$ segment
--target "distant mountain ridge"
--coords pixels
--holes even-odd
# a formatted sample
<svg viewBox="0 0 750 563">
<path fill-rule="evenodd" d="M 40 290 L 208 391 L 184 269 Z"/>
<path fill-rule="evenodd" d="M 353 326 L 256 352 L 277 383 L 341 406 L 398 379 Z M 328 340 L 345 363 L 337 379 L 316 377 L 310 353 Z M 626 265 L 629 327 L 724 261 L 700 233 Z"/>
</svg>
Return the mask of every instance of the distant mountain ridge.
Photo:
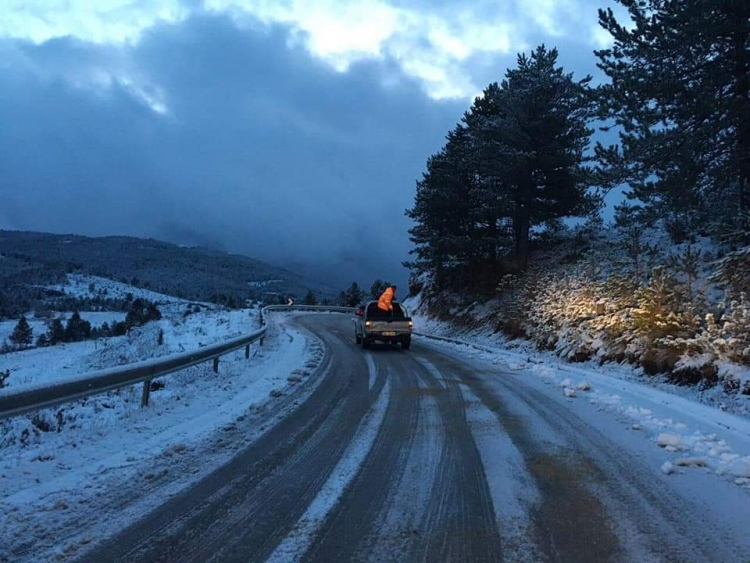
<svg viewBox="0 0 750 563">
<path fill-rule="evenodd" d="M 65 278 L 66 273 L 82 273 L 113 279 L 185 299 L 230 303 L 244 303 L 246 299 L 263 299 L 275 293 L 303 298 L 310 289 L 321 299 L 334 298 L 339 292 L 338 288 L 310 280 L 292 272 L 249 257 L 198 247 L 179 245 L 156 240 L 122 236 L 92 237 L 77 235 L 61 235 L 37 232 L 0 230 L 0 291 L 32 284 L 37 286 L 58 283 Z"/>
</svg>

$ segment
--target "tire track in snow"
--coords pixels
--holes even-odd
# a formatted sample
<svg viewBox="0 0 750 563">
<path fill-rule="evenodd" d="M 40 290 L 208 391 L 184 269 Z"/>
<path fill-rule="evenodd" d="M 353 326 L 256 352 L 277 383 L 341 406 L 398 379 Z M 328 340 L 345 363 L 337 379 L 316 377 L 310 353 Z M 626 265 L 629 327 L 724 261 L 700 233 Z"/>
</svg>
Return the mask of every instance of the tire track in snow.
<svg viewBox="0 0 750 563">
<path fill-rule="evenodd" d="M 370 561 L 409 562 L 410 558 L 411 545 L 422 541 L 420 526 L 425 508 L 430 501 L 430 497 L 445 439 L 435 394 L 444 390 L 432 388 L 420 374 L 419 366 L 413 366 L 418 387 L 413 390 L 419 397 L 417 424 L 405 467 L 400 479 L 388 496 L 378 523 L 376 538 L 371 538 L 371 550 L 365 558 Z M 403 369 L 411 369 L 410 365 Z"/>
<path fill-rule="evenodd" d="M 431 388 L 444 390 L 436 396 L 445 438 L 429 503 L 421 525 L 423 541 L 413 544 L 409 560 L 426 562 L 439 561 L 457 561 L 492 562 L 502 560 L 502 549 L 490 490 L 478 449 L 467 422 L 464 397 L 458 381 L 450 370 L 437 367 L 423 355 L 418 360 L 424 371 L 424 376 Z"/>
<path fill-rule="evenodd" d="M 341 459 L 316 497 L 290 533 L 269 557 L 268 563 L 280 563 L 299 560 L 302 554 L 310 547 L 315 533 L 353 479 L 370 451 L 384 419 L 390 396 L 389 385 L 386 381 L 370 411 L 361 422 L 354 437 L 348 446 Z M 374 367 L 371 359 L 369 363 Z"/>
<path fill-rule="evenodd" d="M 522 453 L 515 447 L 503 424 L 518 424 L 518 419 L 506 419 L 502 425 L 495 414 L 475 395 L 470 385 L 462 385 L 461 391 L 465 401 L 466 420 L 479 452 L 492 499 L 502 546 L 504 557 L 513 561 L 524 562 L 535 562 L 540 560 L 541 555 L 530 540 L 532 529 L 530 510 L 540 499 L 532 477 L 526 469 Z M 420 362 L 437 378 L 444 378 L 444 372 L 451 372 L 450 381 L 463 380 L 462 374 L 457 375 L 456 366 L 445 362 L 445 357 L 435 360 L 442 365 L 443 372 L 428 360 L 420 358 Z"/>
<path fill-rule="evenodd" d="M 602 503 L 589 487 L 588 465 L 581 465 L 578 458 L 564 457 L 555 442 L 565 443 L 560 434 L 560 422 L 549 424 L 549 428 L 536 424 L 532 430 L 528 421 L 532 418 L 509 407 L 522 400 L 526 404 L 522 384 L 515 386 L 494 374 L 492 379 L 504 388 L 502 393 L 493 393 L 484 385 L 476 368 L 450 358 L 439 355 L 437 365 L 444 366 L 469 387 L 474 395 L 492 412 L 522 456 L 526 473 L 532 475 L 540 496 L 540 502 L 530 508 L 531 528 L 522 548 L 522 556 L 542 552 L 542 559 L 558 561 L 595 562 L 617 560 L 623 555 L 612 522 Z M 584 530 L 588 537 L 582 540 L 580 534 Z M 508 402 L 508 396 L 514 399 L 512 403 Z"/>
<path fill-rule="evenodd" d="M 530 510 L 541 499 L 532 477 L 526 469 L 522 455 L 513 443 L 493 412 L 483 404 L 468 386 L 463 391 L 466 402 L 467 421 L 478 448 L 490 490 L 505 558 L 519 563 L 524 562 L 533 563 L 541 560 L 541 554 L 528 539 L 532 536 L 533 523 L 530 517 Z"/>
<path fill-rule="evenodd" d="M 375 355 L 388 371 L 391 398 L 386 411 L 385 418 L 371 450 L 365 459 L 359 472 L 319 530 L 309 549 L 302 559 L 306 561 L 358 561 L 367 560 L 376 545 L 381 543 L 380 528 L 394 501 L 393 494 L 404 473 L 418 423 L 419 413 L 416 375 L 404 368 L 403 359 L 405 355 L 398 351 L 387 349 Z"/>
</svg>

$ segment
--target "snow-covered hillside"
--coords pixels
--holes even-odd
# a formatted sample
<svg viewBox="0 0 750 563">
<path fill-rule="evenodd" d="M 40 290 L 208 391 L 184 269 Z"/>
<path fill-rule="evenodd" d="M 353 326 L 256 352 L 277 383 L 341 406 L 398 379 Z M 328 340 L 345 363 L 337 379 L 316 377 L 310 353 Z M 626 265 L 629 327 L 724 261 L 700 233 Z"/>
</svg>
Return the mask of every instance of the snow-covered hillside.
<svg viewBox="0 0 750 563">
<path fill-rule="evenodd" d="M 35 308 L 42 297 L 33 288 L 59 283 L 69 272 L 101 276 L 143 288 L 134 294 L 154 301 L 146 292 L 150 290 L 191 300 L 206 301 L 231 306 L 244 306 L 247 299 L 260 300 L 269 292 L 302 297 L 312 290 L 319 299 L 335 298 L 338 289 L 252 258 L 204 248 L 176 245 L 152 239 L 113 236 L 97 237 L 0 230 L 0 258 L 0 288 L 5 288 L 4 306 L 0 306 L 0 315 L 17 316 L 23 309 Z"/>
<path fill-rule="evenodd" d="M 664 375 L 677 384 L 697 384 L 703 389 L 718 385 L 729 395 L 750 395 L 750 311 L 746 280 L 750 266 L 750 253 L 735 252 L 702 236 L 675 245 L 665 231 L 654 227 L 635 233 L 605 227 L 591 230 L 572 231 L 546 250 L 536 252 L 528 271 L 521 275 L 506 275 L 492 293 L 481 298 L 455 291 L 435 291 L 426 273 L 412 285 L 421 294 L 409 303 L 426 317 L 453 323 L 456 330 L 477 330 L 529 340 L 540 350 L 548 350 L 571 362 L 625 363 L 641 368 L 650 375 Z"/>
<path fill-rule="evenodd" d="M 47 286 L 49 289 L 53 289 L 74 297 L 87 297 L 91 298 L 105 296 L 112 299 L 125 299 L 128 295 L 132 298 L 142 298 L 160 304 L 188 303 L 188 301 L 175 297 L 106 278 L 82 274 L 67 274 L 67 283 Z"/>
</svg>

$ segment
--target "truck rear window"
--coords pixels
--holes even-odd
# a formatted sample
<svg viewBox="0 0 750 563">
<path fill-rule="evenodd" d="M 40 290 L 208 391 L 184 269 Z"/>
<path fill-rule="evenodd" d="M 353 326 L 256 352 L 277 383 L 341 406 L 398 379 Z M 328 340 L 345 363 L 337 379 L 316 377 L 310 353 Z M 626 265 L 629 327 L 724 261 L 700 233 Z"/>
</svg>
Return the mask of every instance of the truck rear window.
<svg viewBox="0 0 750 563">
<path fill-rule="evenodd" d="M 379 308 L 375 302 L 367 306 L 367 318 L 390 317 L 390 312 L 384 311 Z M 400 305 L 397 303 L 393 303 L 393 318 L 405 318 L 404 312 Z"/>
</svg>

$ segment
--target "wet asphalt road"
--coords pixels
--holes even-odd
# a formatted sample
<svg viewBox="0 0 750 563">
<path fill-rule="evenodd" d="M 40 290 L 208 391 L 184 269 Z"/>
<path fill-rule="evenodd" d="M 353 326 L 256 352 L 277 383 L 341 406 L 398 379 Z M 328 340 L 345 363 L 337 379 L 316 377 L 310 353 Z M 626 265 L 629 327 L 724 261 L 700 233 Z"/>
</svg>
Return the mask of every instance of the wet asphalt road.
<svg viewBox="0 0 750 563">
<path fill-rule="evenodd" d="M 747 538 L 738 538 L 742 524 L 721 522 L 721 507 L 707 507 L 705 496 L 672 489 L 637 450 L 629 451 L 614 443 L 605 428 L 597 428 L 574 413 L 565 402 L 486 361 L 465 361 L 456 353 L 445 354 L 417 339 L 409 352 L 385 346 L 364 351 L 355 346 L 350 318 L 334 315 L 304 315 L 295 322 L 325 342 L 326 354 L 315 390 L 297 408 L 226 465 L 83 557 L 81 561 L 165 562 L 297 560 L 327 562 L 341 561 L 466 562 L 514 561 L 593 562 L 616 561 L 750 561 Z M 368 444 L 362 461 L 330 507 L 293 551 L 278 553 L 282 541 L 300 536 L 305 514 L 359 442 Z M 369 440 L 360 436 L 378 404 L 385 413 Z"/>
</svg>

